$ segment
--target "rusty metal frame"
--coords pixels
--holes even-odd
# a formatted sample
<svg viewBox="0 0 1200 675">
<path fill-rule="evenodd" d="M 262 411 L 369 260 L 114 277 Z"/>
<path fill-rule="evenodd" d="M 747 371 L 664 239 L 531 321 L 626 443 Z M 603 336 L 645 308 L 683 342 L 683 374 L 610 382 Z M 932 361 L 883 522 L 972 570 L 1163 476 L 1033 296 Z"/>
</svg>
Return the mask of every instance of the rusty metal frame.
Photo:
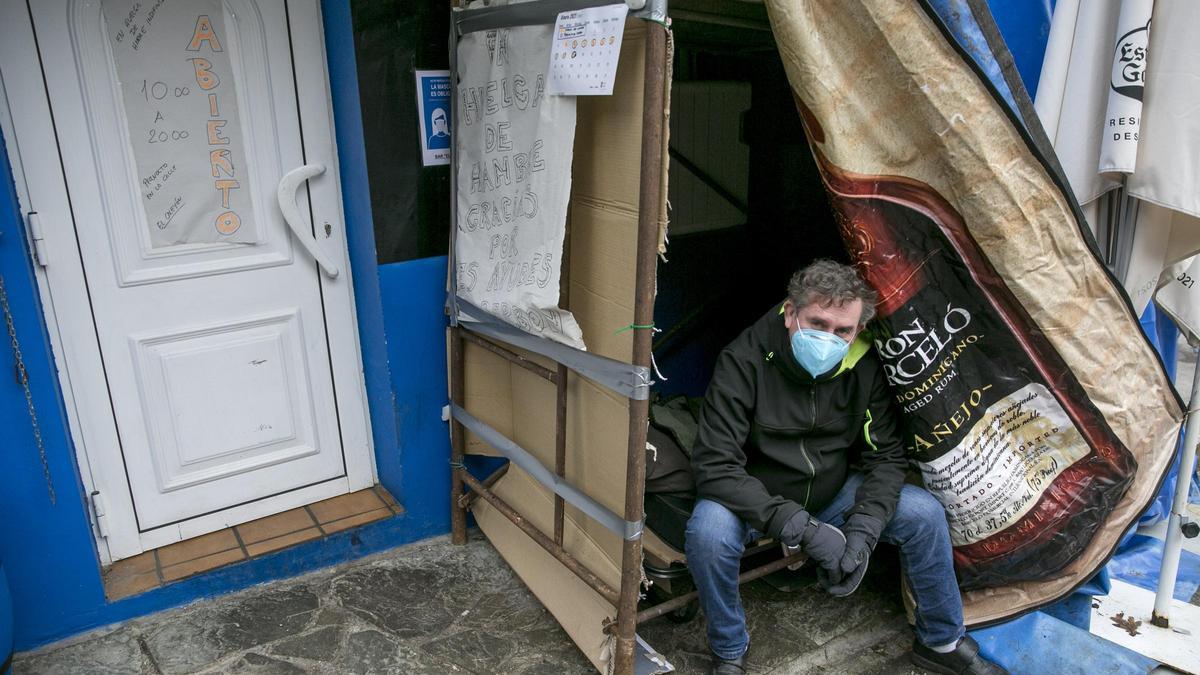
<svg viewBox="0 0 1200 675">
<path fill-rule="evenodd" d="M 738 585 L 747 583 L 794 565 L 800 564 L 806 561 L 807 557 L 803 552 L 790 555 L 741 573 L 738 578 Z M 664 615 L 684 607 L 699 597 L 698 591 L 691 591 L 649 607 L 637 613 L 636 620 L 639 624 Z M 604 627 L 606 632 L 611 632 L 615 624 L 610 624 Z"/>
<path fill-rule="evenodd" d="M 616 608 L 616 618 L 603 628 L 615 636 L 613 672 L 619 675 L 633 675 L 638 647 L 636 633 L 637 624 L 678 609 L 697 597 L 695 591 L 638 612 L 643 571 L 642 541 L 639 528 L 623 535 L 619 588 L 613 588 L 563 547 L 565 504 L 562 495 L 554 494 L 554 528 L 551 536 L 541 531 L 491 489 L 503 475 L 507 465 L 480 482 L 463 467 L 466 428 L 451 414 L 451 509 L 452 541 L 458 545 L 466 542 L 466 512 L 479 499 L 485 500 L 548 553 Z M 667 159 L 664 128 L 669 67 L 667 60 L 667 27 L 654 19 L 647 24 L 640 170 L 643 178 L 640 188 L 633 325 L 652 325 L 659 235 L 663 217 L 664 189 L 663 173 Z M 567 385 L 569 366 L 557 361 L 554 369 L 548 368 L 479 333 L 452 317 L 450 332 L 450 398 L 455 407 L 464 407 L 464 344 L 468 342 L 538 376 L 556 386 L 554 475 L 561 479 L 566 469 Z M 630 397 L 623 520 L 627 526 L 644 522 L 645 460 L 649 397 Z M 631 365 L 644 368 L 651 367 L 651 330 L 634 331 Z M 741 574 L 740 583 L 756 579 L 801 560 L 800 553 Z M 564 262 L 563 277 L 568 273 Z"/>
<path fill-rule="evenodd" d="M 453 527 L 453 542 L 461 544 L 466 542 L 466 513 L 479 498 L 486 501 L 565 567 L 617 609 L 617 617 L 603 626 L 604 632 L 617 634 L 617 645 L 621 644 L 622 630 L 627 631 L 631 642 L 626 662 L 615 661 L 614 673 L 633 673 L 637 625 L 676 610 L 697 599 L 699 594 L 694 591 L 638 611 L 642 577 L 641 536 L 624 538 L 621 566 L 621 589 L 616 590 L 563 547 L 563 535 L 565 516 L 564 499 L 556 493 L 553 538 L 545 534 L 490 488 L 509 470 L 507 463 L 481 482 L 463 468 L 465 432 L 462 422 L 451 415 L 452 459 L 452 523 L 461 520 L 462 525 Z M 451 328 L 451 398 L 456 407 L 463 405 L 463 343 L 469 342 L 537 374 L 556 387 L 555 475 L 562 477 L 565 471 L 567 390 L 567 367 L 560 364 L 552 371 L 503 346 L 472 332 L 466 324 Z M 644 491 L 645 431 L 649 408 L 638 419 L 633 406 L 648 406 L 648 401 L 631 400 L 629 458 L 641 467 L 635 483 L 627 477 L 625 519 L 642 518 Z M 739 577 L 739 584 L 746 583 L 805 560 L 804 554 L 797 553 L 744 572 Z M 624 554 L 634 548 L 637 556 L 628 560 Z M 631 510 L 630 493 L 638 500 Z"/>
<path fill-rule="evenodd" d="M 533 526 L 514 508 L 490 489 L 507 470 L 509 465 L 504 465 L 481 483 L 461 466 L 464 454 L 459 443 L 465 438 L 464 423 L 452 413 L 451 420 L 453 481 L 452 487 L 452 509 L 459 511 L 464 523 L 463 531 L 452 531 L 454 543 L 465 543 L 465 512 L 478 499 L 484 499 L 593 589 L 616 607 L 619 603 L 619 594 L 562 547 L 565 521 L 565 499 L 555 493 L 554 534 L 552 539 Z M 561 478 L 565 473 L 567 386 L 567 367 L 560 364 L 556 372 L 532 364 L 547 373 L 546 380 L 556 385 L 556 422 L 555 475 Z M 466 341 L 478 344 L 487 343 L 485 349 L 523 368 L 533 363 L 521 355 L 474 334 L 465 324 L 451 329 L 452 372 L 461 373 L 463 369 L 461 344 Z M 453 384 L 456 378 L 452 375 L 452 404 L 462 409 L 461 387 Z M 472 492 L 464 494 L 461 486 L 454 495 L 453 482 L 469 488 Z M 640 533 L 634 537 L 624 536 L 625 540 L 640 539 Z"/>
<path fill-rule="evenodd" d="M 487 501 L 508 519 L 595 591 L 615 606 L 619 601 L 618 592 L 563 548 L 561 544 L 550 539 L 501 498 L 483 485 L 467 472 L 462 471 L 463 482 L 482 498 Z"/>
</svg>

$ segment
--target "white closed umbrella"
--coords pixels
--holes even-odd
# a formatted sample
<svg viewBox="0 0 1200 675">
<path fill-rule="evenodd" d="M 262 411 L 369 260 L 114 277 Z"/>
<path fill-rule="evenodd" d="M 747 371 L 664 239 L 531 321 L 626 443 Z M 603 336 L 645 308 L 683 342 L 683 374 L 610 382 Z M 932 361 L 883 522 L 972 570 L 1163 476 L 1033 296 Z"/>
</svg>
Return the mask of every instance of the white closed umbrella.
<svg viewBox="0 0 1200 675">
<path fill-rule="evenodd" d="M 1155 219 L 1157 228 L 1167 229 L 1168 246 L 1155 297 L 1159 307 L 1175 320 L 1192 345 L 1200 344 L 1200 286 L 1195 277 L 1200 270 L 1200 194 L 1200 34 L 1200 4 L 1192 0 L 1157 0 L 1150 44 L 1151 54 L 1136 171 L 1128 179 L 1127 192 L 1150 205 L 1147 213 Z M 1168 525 L 1153 618 L 1154 624 L 1166 627 L 1182 549 L 1182 541 L 1187 520 L 1186 506 L 1200 432 L 1200 421 L 1194 413 L 1200 401 L 1200 368 L 1193 381 L 1183 453 Z"/>
<path fill-rule="evenodd" d="M 1200 30 L 1200 3 L 1193 0 L 1150 0 L 1098 1 L 1062 0 L 1056 7 L 1035 106 L 1067 176 L 1094 229 L 1102 218 L 1095 206 L 1099 196 L 1124 184 L 1125 196 L 1114 222 L 1105 222 L 1106 228 L 1134 228 L 1126 260 L 1109 259 L 1117 269 L 1126 270 L 1123 281 L 1139 316 L 1151 300 L 1176 321 L 1192 345 L 1200 344 Z M 1189 414 L 1183 456 L 1169 521 L 1153 618 L 1156 625 L 1167 625 L 1187 517 L 1185 509 L 1200 428 L 1200 420 Z M 1200 404 L 1200 372 L 1198 368 L 1189 405 L 1193 412 Z"/>
<path fill-rule="evenodd" d="M 1035 109 L 1054 148 L 1072 190 L 1082 206 L 1092 205 L 1103 193 L 1120 186 L 1120 181 L 1099 173 L 1101 140 L 1108 99 L 1108 84 L 1112 61 L 1112 41 L 1117 32 L 1120 3 L 1104 1 L 1059 0 L 1055 8 L 1035 101 Z"/>
</svg>

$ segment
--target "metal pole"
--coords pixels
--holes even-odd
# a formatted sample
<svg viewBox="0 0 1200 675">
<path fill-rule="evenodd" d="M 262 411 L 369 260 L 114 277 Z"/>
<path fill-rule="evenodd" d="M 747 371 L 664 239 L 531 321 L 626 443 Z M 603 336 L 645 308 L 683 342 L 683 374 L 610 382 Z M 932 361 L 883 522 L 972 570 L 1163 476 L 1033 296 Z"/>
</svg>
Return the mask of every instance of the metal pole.
<svg viewBox="0 0 1200 675">
<path fill-rule="evenodd" d="M 566 449 L 567 404 L 568 394 L 567 384 L 568 370 L 566 366 L 559 363 L 556 378 L 556 411 L 555 474 L 559 477 L 565 477 Z M 562 497 L 555 493 L 554 502 L 554 542 L 561 546 L 564 540 L 565 505 Z"/>
<path fill-rule="evenodd" d="M 809 557 L 802 552 L 796 553 L 743 573 L 739 575 L 738 580 L 739 585 L 753 581 L 790 566 L 804 563 Z M 699 595 L 698 591 L 692 591 L 639 612 L 637 616 L 638 623 L 645 622 L 676 610 L 685 606 L 692 601 L 698 599 Z M 611 632 L 612 624 L 605 628 L 606 632 Z"/>
<path fill-rule="evenodd" d="M 1184 525 L 1187 521 L 1186 511 L 1187 499 L 1195 464 L 1197 443 L 1200 439 L 1200 420 L 1195 412 L 1200 402 L 1200 363 L 1198 363 L 1193 378 L 1191 394 L 1188 400 L 1188 413 L 1186 419 L 1186 429 L 1174 497 L 1168 523 L 1151 624 L 1161 627 L 1169 627 L 1169 613 L 1182 553 Z"/>
<path fill-rule="evenodd" d="M 457 152 L 450 152 L 450 220 L 448 250 L 447 286 L 449 290 L 447 310 L 449 314 L 449 392 L 451 401 L 462 407 L 464 396 L 464 344 L 459 327 L 457 305 L 457 253 L 456 249 L 457 217 Z M 463 497 L 462 467 L 465 445 L 465 431 L 458 421 L 453 418 L 449 420 L 451 442 L 451 492 L 450 497 L 452 544 L 466 545 L 466 508 L 459 503 Z M 452 98 L 458 101 L 457 76 L 457 45 L 459 36 L 453 10 L 460 4 L 457 0 L 452 0 L 448 42 L 448 59 Z M 451 137 L 457 140 L 459 131 L 459 114 L 451 114 Z"/>
<path fill-rule="evenodd" d="M 658 23 L 647 22 L 640 174 L 639 214 L 635 284 L 634 325 L 645 326 L 653 323 L 657 247 L 663 197 L 662 184 L 666 72 L 666 28 Z M 636 640 L 637 605 L 642 574 L 642 539 L 625 539 L 622 549 L 620 598 L 617 608 L 616 648 L 613 663 L 615 675 L 633 675 Z M 649 400 L 630 400 L 624 517 L 627 521 L 641 522 L 644 515 L 645 453 Z M 650 366 L 651 357 L 652 330 L 634 330 L 632 360 L 633 365 Z"/>
<path fill-rule="evenodd" d="M 567 410 L 568 402 L 568 368 L 559 362 L 557 369 L 555 382 L 556 386 L 556 412 L 555 473 L 560 478 L 565 477 L 566 461 Z M 564 228 L 563 251 L 561 258 L 559 304 L 564 309 L 569 310 L 570 289 L 571 233 L 571 218 L 569 210 Z M 560 546 L 564 545 L 565 503 L 562 497 L 555 493 L 554 500 L 554 541 Z"/>
<path fill-rule="evenodd" d="M 466 510 L 460 506 L 460 500 L 463 494 L 463 475 L 465 471 L 462 467 L 465 444 L 465 431 L 459 421 L 450 418 L 451 444 L 451 509 L 452 543 L 459 545 L 466 544 Z M 462 329 L 456 326 L 449 328 L 450 340 L 450 398 L 453 403 L 460 406 L 464 405 L 464 366 Z"/>
</svg>

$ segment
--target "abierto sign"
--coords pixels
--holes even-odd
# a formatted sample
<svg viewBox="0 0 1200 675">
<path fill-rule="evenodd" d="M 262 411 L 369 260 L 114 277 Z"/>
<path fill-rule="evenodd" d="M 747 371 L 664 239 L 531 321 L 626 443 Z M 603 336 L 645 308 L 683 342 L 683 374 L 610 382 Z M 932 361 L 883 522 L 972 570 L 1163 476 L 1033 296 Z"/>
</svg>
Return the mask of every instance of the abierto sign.
<svg viewBox="0 0 1200 675">
<path fill-rule="evenodd" d="M 257 241 L 256 217 L 250 197 L 251 191 L 240 110 L 222 3 L 217 0 L 198 0 L 186 3 L 148 3 L 131 0 L 103 0 L 103 12 L 116 66 L 137 174 L 136 181 L 152 248 L 182 244 L 227 242 L 250 243 Z"/>
<path fill-rule="evenodd" d="M 575 128 L 576 102 L 573 97 L 547 95 L 546 89 L 552 28 L 545 25 L 466 33 L 457 46 L 459 80 L 456 107 L 456 153 L 457 211 L 455 238 L 457 294 L 479 308 L 530 333 L 585 350 L 582 333 L 572 314 L 558 307 L 561 268 Z"/>
</svg>

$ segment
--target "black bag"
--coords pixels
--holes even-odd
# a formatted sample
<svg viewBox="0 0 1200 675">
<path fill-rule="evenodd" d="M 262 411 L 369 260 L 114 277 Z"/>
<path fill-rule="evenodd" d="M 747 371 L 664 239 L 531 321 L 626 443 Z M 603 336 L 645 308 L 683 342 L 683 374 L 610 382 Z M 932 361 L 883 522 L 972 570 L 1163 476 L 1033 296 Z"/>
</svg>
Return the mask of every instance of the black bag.
<svg viewBox="0 0 1200 675">
<path fill-rule="evenodd" d="M 690 465 L 690 450 L 696 434 L 700 400 L 679 396 L 651 404 L 650 421 L 647 436 L 645 506 L 647 527 L 666 543 L 680 551 L 684 551 L 685 529 L 695 502 L 695 484 Z"/>
<path fill-rule="evenodd" d="M 690 453 L 684 450 L 675 438 L 651 422 L 647 434 L 646 465 L 646 494 L 684 494 L 695 495 L 695 485 L 690 463 Z"/>
</svg>

